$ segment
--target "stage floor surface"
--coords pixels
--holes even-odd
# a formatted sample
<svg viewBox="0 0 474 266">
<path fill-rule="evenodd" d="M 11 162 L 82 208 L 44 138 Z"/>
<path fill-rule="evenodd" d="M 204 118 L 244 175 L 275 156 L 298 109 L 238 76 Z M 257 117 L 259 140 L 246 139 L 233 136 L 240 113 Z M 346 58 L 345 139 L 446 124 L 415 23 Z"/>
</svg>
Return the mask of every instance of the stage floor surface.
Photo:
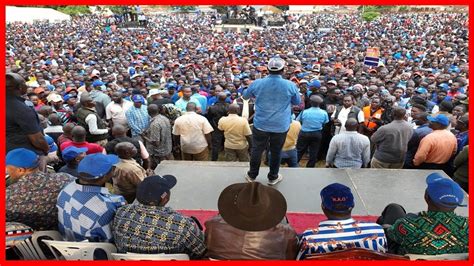
<svg viewBox="0 0 474 266">
<path fill-rule="evenodd" d="M 428 209 L 424 200 L 424 193 L 426 186 L 425 177 L 434 171 L 430 170 L 380 169 L 343 169 L 321 168 L 280 168 L 280 172 L 284 177 L 283 181 L 275 186 L 286 198 L 288 207 L 287 212 L 295 213 L 322 214 L 320 194 L 321 189 L 327 185 L 336 182 L 343 184 L 351 188 L 355 199 L 355 205 L 352 214 L 356 216 L 379 216 L 388 203 L 397 203 L 403 206 L 407 212 L 415 213 Z M 246 182 L 244 177 L 248 169 L 248 163 L 232 162 L 205 162 L 183 161 L 164 161 L 155 169 L 155 173 L 162 175 L 169 174 L 175 175 L 178 181 L 176 186 L 171 191 L 171 198 L 168 205 L 176 210 L 216 211 L 218 198 L 222 190 L 230 184 Z M 261 167 L 257 181 L 266 185 L 267 179 L 268 167 Z M 468 217 L 468 207 L 460 207 L 456 209 L 456 213 Z M 468 203 L 467 194 L 463 202 Z M 442 170 L 438 172 L 447 177 Z"/>
</svg>

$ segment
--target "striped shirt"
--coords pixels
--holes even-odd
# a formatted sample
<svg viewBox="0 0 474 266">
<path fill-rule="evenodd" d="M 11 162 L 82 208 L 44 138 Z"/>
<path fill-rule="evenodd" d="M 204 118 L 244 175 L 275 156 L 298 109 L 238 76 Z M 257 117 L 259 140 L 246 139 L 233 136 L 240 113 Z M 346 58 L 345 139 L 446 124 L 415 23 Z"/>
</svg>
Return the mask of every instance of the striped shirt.
<svg viewBox="0 0 474 266">
<path fill-rule="evenodd" d="M 296 260 L 300 260 L 311 254 L 315 254 L 326 253 L 338 250 L 359 247 L 381 252 L 386 252 L 387 248 L 387 243 L 383 228 L 379 225 L 375 223 L 368 223 L 358 222 L 351 218 L 344 220 L 327 220 L 320 223 L 318 228 L 306 230 L 302 235 L 299 245 L 300 249 Z"/>
</svg>

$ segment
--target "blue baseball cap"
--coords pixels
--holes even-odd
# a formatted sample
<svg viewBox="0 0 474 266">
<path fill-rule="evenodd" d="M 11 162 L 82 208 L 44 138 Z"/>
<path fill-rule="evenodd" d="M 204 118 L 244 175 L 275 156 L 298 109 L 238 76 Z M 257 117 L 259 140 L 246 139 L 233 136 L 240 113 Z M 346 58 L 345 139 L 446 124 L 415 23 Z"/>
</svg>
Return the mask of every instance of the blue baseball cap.
<svg viewBox="0 0 474 266">
<path fill-rule="evenodd" d="M 77 96 L 75 95 L 70 94 L 66 94 L 63 98 L 63 99 L 65 102 L 72 98 L 77 98 Z"/>
<path fill-rule="evenodd" d="M 79 148 L 74 146 L 70 146 L 68 147 L 62 151 L 62 157 L 65 162 L 68 162 L 73 160 L 80 154 L 88 151 L 88 148 L 84 147 L 85 148 Z"/>
<path fill-rule="evenodd" d="M 19 148 L 12 150 L 7 153 L 6 158 L 5 165 L 9 165 L 21 168 L 35 168 L 38 166 L 39 162 L 39 157 L 36 153 L 31 150 L 24 148 Z"/>
<path fill-rule="evenodd" d="M 83 160 L 79 163 L 77 170 L 80 176 L 81 177 L 87 179 L 98 179 L 107 174 L 111 171 L 112 167 L 119 162 L 118 156 L 114 155 L 105 155 L 101 153 L 96 153 L 94 154 L 86 155 Z"/>
<path fill-rule="evenodd" d="M 104 83 L 100 80 L 95 80 L 92 84 L 93 87 L 96 87 L 104 85 Z"/>
<path fill-rule="evenodd" d="M 319 80 L 312 80 L 308 85 L 309 88 L 313 87 L 320 88 L 321 86 L 321 84 Z"/>
<path fill-rule="evenodd" d="M 350 188 L 342 184 L 338 183 L 334 183 L 329 185 L 322 189 L 320 193 L 323 206 L 327 209 L 334 212 L 344 213 L 350 211 L 354 206 L 354 198 Z"/>
<path fill-rule="evenodd" d="M 54 139 L 48 135 L 45 135 L 45 139 L 47 142 L 49 146 L 49 153 L 57 151 L 58 148 L 55 142 L 54 143 Z"/>
<path fill-rule="evenodd" d="M 143 104 L 145 103 L 144 98 L 142 95 L 134 95 L 132 96 L 132 100 L 135 104 L 137 102 L 141 102 Z"/>
<path fill-rule="evenodd" d="M 433 203 L 437 205 L 442 207 L 451 208 L 459 206 L 467 206 L 462 204 L 464 196 L 464 193 L 460 186 L 457 183 L 450 179 L 442 176 L 438 173 L 432 173 L 426 177 L 427 188 L 426 190 L 429 197 Z"/>
<path fill-rule="evenodd" d="M 433 122 L 431 123 L 436 123 L 440 124 L 444 126 L 448 126 L 450 123 L 450 122 L 447 116 L 443 114 L 439 114 L 435 116 L 429 116 L 427 117 L 428 121 Z"/>
<path fill-rule="evenodd" d="M 416 89 L 415 92 L 418 93 L 423 94 L 427 94 L 428 92 L 424 87 L 420 87 Z"/>
<path fill-rule="evenodd" d="M 449 89 L 449 85 L 446 83 L 442 83 L 437 86 L 442 89 L 444 91 L 448 91 Z"/>
</svg>

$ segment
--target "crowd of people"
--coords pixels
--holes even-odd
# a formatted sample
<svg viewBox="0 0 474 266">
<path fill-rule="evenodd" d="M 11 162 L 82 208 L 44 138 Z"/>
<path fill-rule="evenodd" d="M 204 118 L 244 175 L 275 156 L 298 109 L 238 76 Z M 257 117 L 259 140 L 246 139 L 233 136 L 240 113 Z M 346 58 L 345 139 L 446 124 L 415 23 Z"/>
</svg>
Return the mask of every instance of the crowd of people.
<svg viewBox="0 0 474 266">
<path fill-rule="evenodd" d="M 59 229 L 65 240 L 114 242 L 120 252 L 151 253 L 186 253 L 192 258 L 210 257 L 218 259 L 294 259 L 350 247 L 361 247 L 382 252 L 428 254 L 467 253 L 467 218 L 456 215 L 453 209 L 462 205 L 463 191 L 468 192 L 468 16 L 462 13 L 443 14 L 386 14 L 370 23 L 364 21 L 356 14 L 317 14 L 292 17 L 284 27 L 246 33 L 213 31 L 214 18 L 205 14 L 150 16 L 148 29 L 113 29 L 99 17 L 92 15 L 62 23 L 6 24 L 6 57 L 7 221 L 16 227 L 21 223 L 35 230 Z M 342 184 L 332 184 L 321 190 L 322 208 L 328 220 L 298 236 L 285 219 L 287 201 L 273 186 L 284 180 L 278 169 L 283 164 L 294 167 L 423 169 L 442 170 L 456 182 L 435 173 L 427 177 L 426 201 L 429 211 L 407 215 L 402 206 L 390 204 L 377 223 L 358 223 L 350 217 L 354 205 L 352 192 Z M 195 221 L 166 206 L 177 180 L 172 176 L 156 176 L 153 171 L 163 160 L 230 161 L 249 161 L 250 168 L 242 183 L 228 186 L 219 197 L 219 216 L 207 221 L 205 234 Z M 369 66 L 363 62 L 368 47 L 376 47 L 381 51 L 378 66 Z M 256 181 L 262 162 L 269 165 L 268 187 Z M 340 230 L 332 230 L 335 224 L 350 236 L 335 240 Z M 230 234 L 233 239 L 231 248 L 221 244 Z M 249 253 L 239 253 L 242 247 L 249 247 Z M 256 210 L 267 210 L 266 214 L 256 215 Z M 427 226 L 426 220 L 438 221 Z"/>
</svg>

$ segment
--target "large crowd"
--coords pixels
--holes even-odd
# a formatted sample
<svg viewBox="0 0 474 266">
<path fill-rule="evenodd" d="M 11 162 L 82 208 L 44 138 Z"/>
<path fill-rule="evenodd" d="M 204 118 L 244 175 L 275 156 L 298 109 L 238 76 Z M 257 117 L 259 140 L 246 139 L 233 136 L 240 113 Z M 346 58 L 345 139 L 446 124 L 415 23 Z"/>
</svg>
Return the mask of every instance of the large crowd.
<svg viewBox="0 0 474 266">
<path fill-rule="evenodd" d="M 83 16 L 62 23 L 6 24 L 6 118 L 7 227 L 40 230 L 58 230 L 67 241 L 99 241 L 115 243 L 120 252 L 149 253 L 186 253 L 192 258 L 211 257 L 217 259 L 303 259 L 308 256 L 353 247 L 361 247 L 379 252 L 428 254 L 467 253 L 468 219 L 453 213 L 463 203 L 463 190 L 468 193 L 468 37 L 468 17 L 465 13 L 408 14 L 386 14 L 369 23 L 354 14 L 319 14 L 288 16 L 284 26 L 245 33 L 216 31 L 215 17 L 203 14 L 147 16 L 147 28 L 129 29 L 108 25 L 108 19 L 93 15 Z M 284 180 L 278 169 L 282 165 L 297 167 L 419 169 L 443 170 L 452 180 L 435 173 L 428 176 L 425 198 L 429 209 L 418 214 L 406 214 L 402 206 L 390 204 L 376 223 L 356 222 L 350 215 L 355 203 L 349 187 L 335 183 L 321 189 L 322 208 L 328 220 L 298 236 L 286 219 L 286 200 L 273 186 Z M 175 177 L 154 175 L 154 170 L 163 160 L 230 161 L 250 162 L 250 168 L 242 183 L 230 185 L 219 197 L 219 216 L 207 221 L 205 235 L 195 221 L 165 206 L 177 181 Z M 364 60 L 368 48 L 378 48 L 380 56 L 377 66 L 368 66 Z M 269 165 L 268 187 L 256 182 L 262 162 Z"/>
</svg>

